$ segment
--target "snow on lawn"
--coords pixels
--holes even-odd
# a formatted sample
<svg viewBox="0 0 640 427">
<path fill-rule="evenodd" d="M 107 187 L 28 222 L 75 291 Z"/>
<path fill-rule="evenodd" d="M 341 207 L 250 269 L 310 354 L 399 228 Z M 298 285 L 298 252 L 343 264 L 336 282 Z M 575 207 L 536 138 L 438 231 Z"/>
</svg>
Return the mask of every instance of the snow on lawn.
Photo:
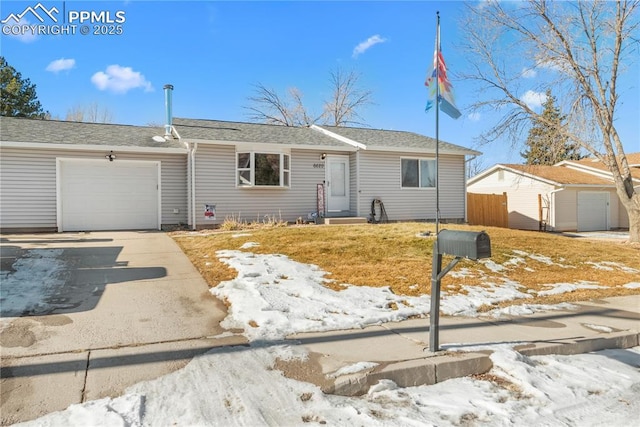
<svg viewBox="0 0 640 427">
<path fill-rule="evenodd" d="M 221 326 L 229 329 L 236 328 L 244 329 L 248 340 L 269 339 L 282 339 L 289 335 L 302 332 L 314 332 L 367 327 L 371 325 L 404 320 L 413 316 L 424 315 L 430 311 L 430 295 L 415 297 L 393 294 L 388 287 L 374 287 L 345 285 L 345 289 L 338 292 L 323 286 L 331 280 L 325 278 L 326 273 L 317 266 L 297 262 L 283 255 L 263 254 L 232 250 L 217 251 L 219 259 L 238 271 L 238 276 L 211 289 L 212 294 L 230 304 L 228 315 Z M 570 292 L 580 289 L 597 289 L 606 288 L 593 282 L 562 283 L 545 285 L 549 288 L 538 292 L 528 291 L 519 283 L 505 278 L 497 279 L 483 275 L 483 286 L 461 285 L 460 292 L 452 294 L 442 290 L 440 307 L 443 314 L 461 316 L 477 316 L 480 307 L 506 301 L 531 298 L 537 295 L 553 295 Z M 528 314 L 542 311 L 575 308 L 570 305 L 553 306 L 537 304 L 524 304 L 482 314 L 493 317 Z M 472 275 L 468 269 L 463 269 L 458 279 Z M 514 251 L 523 256 L 539 258 L 520 251 Z M 495 263 L 487 268 L 503 267 Z M 249 249 L 253 244 L 249 242 L 244 244 Z M 506 261 L 511 265 L 515 262 Z"/>
<path fill-rule="evenodd" d="M 228 329 L 241 328 L 249 340 L 268 339 L 282 339 L 293 333 L 326 331 L 343 329 L 362 328 L 371 325 L 404 320 L 413 316 L 424 315 L 430 311 L 430 297 L 426 295 L 414 297 L 393 294 L 388 287 L 346 286 L 344 290 L 337 292 L 323 285 L 330 280 L 323 277 L 327 274 L 317 266 L 296 262 L 283 255 L 266 255 L 234 250 L 217 251 L 219 259 L 238 271 L 238 276 L 211 289 L 212 294 L 230 304 L 227 317 L 221 325 Z M 531 294 L 522 292 L 523 286 L 515 282 L 503 279 L 501 284 L 487 282 L 482 286 L 461 286 L 462 293 L 452 294 L 442 291 L 441 311 L 447 315 L 475 316 L 479 307 L 504 301 L 531 298 Z M 525 308 L 529 312 L 545 310 L 547 306 L 533 305 Z"/>
<path fill-rule="evenodd" d="M 297 426 L 322 424 L 340 426 L 364 425 L 371 426 L 454 426 L 465 425 L 516 426 L 546 425 L 625 426 L 640 413 L 640 371 L 640 347 L 623 350 L 607 350 L 589 354 L 566 356 L 559 355 L 526 357 L 504 345 L 491 348 L 494 367 L 486 377 L 490 381 L 466 377 L 449 380 L 430 386 L 399 388 L 392 381 L 386 380 L 371 388 L 368 394 L 360 397 L 346 397 L 325 395 L 314 385 L 286 378 L 274 366 L 275 360 L 299 357 L 292 348 L 285 346 L 220 348 L 193 359 L 185 368 L 155 380 L 140 383 L 132 387 L 121 397 L 104 399 L 71 406 L 65 411 L 54 413 L 23 425 L 36 426 L 264 426 Z"/>
<path fill-rule="evenodd" d="M 486 346 L 492 353 L 493 369 L 481 378 L 457 378 L 429 386 L 399 388 L 390 380 L 381 381 L 360 398 L 326 395 L 315 385 L 286 378 L 275 366 L 277 360 L 304 360 L 307 356 L 301 347 L 267 342 L 297 332 L 363 327 L 368 324 L 403 319 L 415 313 L 428 313 L 429 297 L 403 297 L 392 294 L 388 289 L 351 286 L 337 293 L 324 287 L 324 273 L 316 266 L 298 263 L 280 255 L 260 255 L 239 251 L 220 251 L 217 256 L 238 271 L 238 278 L 220 284 L 211 292 L 232 303 L 224 327 L 245 329 L 251 346 L 217 348 L 195 358 L 184 368 L 154 380 L 139 383 L 127 389 L 123 396 L 87 402 L 24 424 L 31 426 L 244 426 L 365 425 L 369 426 L 482 425 L 498 426 L 561 425 L 624 426 L 640 412 L 640 347 L 570 356 L 559 355 L 526 357 L 511 349 L 517 343 Z M 515 281 L 464 288 L 468 295 L 443 295 L 442 307 L 452 312 L 474 315 L 479 301 L 496 301 L 526 296 Z M 372 369 L 373 363 L 362 361 L 344 368 L 350 372 Z M 459 346 L 455 351 L 480 351 L 479 346 Z M 531 312 L 550 307 L 530 305 L 525 308 Z M 510 314 L 522 314 L 512 307 Z"/>
</svg>

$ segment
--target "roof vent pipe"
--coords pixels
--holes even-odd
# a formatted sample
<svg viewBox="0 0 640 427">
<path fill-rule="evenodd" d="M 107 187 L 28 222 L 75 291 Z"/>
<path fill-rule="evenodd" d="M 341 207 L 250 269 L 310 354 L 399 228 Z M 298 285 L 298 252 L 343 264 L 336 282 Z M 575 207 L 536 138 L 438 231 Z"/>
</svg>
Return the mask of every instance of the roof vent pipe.
<svg viewBox="0 0 640 427">
<path fill-rule="evenodd" d="M 171 128 L 172 130 L 172 92 L 174 88 L 171 84 L 164 85 L 165 99 L 165 111 L 166 115 L 165 124 L 165 138 L 169 138 L 172 137 Z"/>
</svg>

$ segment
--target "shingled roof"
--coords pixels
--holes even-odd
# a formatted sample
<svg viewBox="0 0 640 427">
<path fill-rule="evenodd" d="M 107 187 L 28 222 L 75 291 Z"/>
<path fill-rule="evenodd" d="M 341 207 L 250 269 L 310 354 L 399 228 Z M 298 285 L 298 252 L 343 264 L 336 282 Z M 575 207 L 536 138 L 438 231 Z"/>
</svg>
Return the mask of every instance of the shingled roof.
<svg viewBox="0 0 640 427">
<path fill-rule="evenodd" d="M 188 140 L 194 139 L 210 141 L 219 141 L 258 143 L 272 143 L 290 145 L 329 146 L 343 149 L 348 148 L 348 144 L 319 131 L 314 130 L 308 127 L 295 127 L 265 124 L 179 118 L 175 118 L 173 123 L 181 137 Z M 431 138 L 411 132 L 375 129 L 346 127 L 318 126 L 323 129 L 366 146 L 366 150 L 401 151 L 418 151 L 428 153 L 435 153 L 436 140 Z M 464 147 L 441 141 L 438 148 L 446 153 L 465 155 L 477 155 L 481 153 Z"/>
<path fill-rule="evenodd" d="M 184 144 L 177 140 L 157 142 L 151 138 L 164 135 L 164 128 L 157 127 L 124 125 L 35 119 L 11 117 L 0 117 L 0 140 L 8 142 L 64 144 L 80 145 L 117 146 L 130 146 L 152 148 L 181 148 L 186 150 Z"/>
<path fill-rule="evenodd" d="M 411 132 L 403 131 L 363 128 L 325 126 L 321 127 L 325 129 L 342 136 L 366 145 L 367 149 L 378 150 L 391 150 L 400 151 L 404 149 L 417 150 L 435 153 L 436 143 L 435 139 Z M 465 155 L 480 155 L 481 153 L 477 151 L 443 141 L 439 141 L 439 148 L 442 152 Z"/>
<path fill-rule="evenodd" d="M 329 147 L 334 147 L 339 150 L 347 147 L 344 143 L 315 131 L 307 127 L 298 127 L 251 123 L 211 120 L 196 119 L 174 118 L 173 123 L 181 138 L 188 140 L 196 140 L 225 142 L 267 143 L 289 145 L 303 145 Z"/>
<path fill-rule="evenodd" d="M 200 141 L 236 143 L 273 144 L 314 147 L 341 150 L 355 150 L 355 146 L 330 135 L 331 133 L 363 145 L 369 150 L 435 153 L 436 143 L 434 139 L 411 132 L 363 128 L 321 126 L 330 133 L 315 130 L 309 127 L 292 127 L 264 124 L 211 120 L 175 118 L 173 124 L 181 138 L 188 141 Z M 153 148 L 185 148 L 184 144 L 176 139 L 159 142 L 154 141 L 153 136 L 164 136 L 164 127 L 158 127 L 48 120 L 8 117 L 0 117 L 0 140 L 19 143 L 43 143 L 77 145 L 122 146 Z M 463 155 L 479 155 L 479 152 L 446 142 L 440 141 L 439 148 L 443 153 Z"/>
<path fill-rule="evenodd" d="M 592 168 L 609 173 L 608 168 L 598 159 L 590 158 L 585 159 L 567 161 L 567 163 L 572 163 L 588 168 Z M 631 174 L 634 179 L 640 180 L 640 152 L 636 153 L 630 153 L 626 154 L 627 161 L 631 169 Z"/>
<path fill-rule="evenodd" d="M 612 181 L 607 179 L 573 169 L 564 167 L 553 166 L 510 164 L 504 164 L 502 166 L 553 182 L 554 183 L 565 185 L 613 185 Z"/>
</svg>

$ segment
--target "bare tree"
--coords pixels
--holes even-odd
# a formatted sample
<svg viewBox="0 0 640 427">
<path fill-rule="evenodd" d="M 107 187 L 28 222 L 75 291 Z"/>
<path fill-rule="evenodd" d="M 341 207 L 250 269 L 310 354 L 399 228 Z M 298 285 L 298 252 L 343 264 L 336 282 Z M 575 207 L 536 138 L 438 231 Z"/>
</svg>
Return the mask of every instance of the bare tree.
<svg viewBox="0 0 640 427">
<path fill-rule="evenodd" d="M 361 125 L 359 111 L 368 104 L 372 104 L 371 99 L 372 95 L 371 91 L 361 89 L 358 83 L 360 75 L 353 71 L 345 72 L 338 68 L 330 73 L 331 98 L 324 102 L 322 114 L 316 115 L 312 114 L 303 101 L 303 94 L 297 87 L 288 88 L 286 96 L 279 95 L 277 91 L 260 83 L 254 85 L 254 95 L 248 98 L 250 105 L 245 107 L 249 112 L 249 119 L 260 122 L 288 126 L 306 126 L 320 122 L 326 124 L 334 126 Z"/>
<path fill-rule="evenodd" d="M 345 72 L 338 67 L 330 73 L 330 82 L 332 90 L 331 98 L 325 102 L 324 109 L 324 114 L 325 124 L 336 126 L 363 125 L 359 112 L 363 107 L 372 104 L 372 91 L 359 88 L 360 75 L 354 71 Z"/>
<path fill-rule="evenodd" d="M 487 168 L 482 159 L 478 157 L 474 157 L 467 162 L 466 171 L 466 178 L 468 179 L 478 174 L 483 171 Z"/>
<path fill-rule="evenodd" d="M 112 123 L 114 118 L 112 113 L 107 108 L 101 107 L 96 101 L 87 105 L 76 105 L 68 110 L 65 119 L 67 121 L 97 123 Z"/>
<path fill-rule="evenodd" d="M 308 126 L 318 121 L 320 117 L 313 118 L 309 113 L 303 103 L 303 94 L 298 88 L 294 87 L 288 88 L 287 92 L 287 96 L 282 97 L 273 89 L 267 87 L 260 82 L 254 86 L 254 95 L 248 98 L 251 104 L 245 108 L 250 111 L 248 119 L 259 122 L 287 126 Z"/>
<path fill-rule="evenodd" d="M 523 132 L 532 120 L 553 126 L 532 104 L 531 100 L 543 101 L 544 88 L 551 86 L 562 102 L 561 109 L 567 120 L 560 131 L 567 140 L 581 147 L 602 162 L 612 174 L 618 197 L 628 213 L 631 241 L 640 243 L 640 194 L 634 189 L 631 173 L 622 142 L 616 128 L 616 107 L 620 98 L 618 78 L 637 53 L 638 39 L 634 35 L 638 28 L 637 10 L 640 0 L 556 2 L 540 0 L 517 3 L 490 1 L 470 6 L 463 24 L 466 36 L 464 47 L 471 62 L 472 72 L 461 76 L 480 83 L 479 99 L 470 107 L 474 112 L 489 109 L 503 114 L 501 120 L 481 138 L 487 142 L 509 137 L 513 143 L 521 143 Z"/>
</svg>

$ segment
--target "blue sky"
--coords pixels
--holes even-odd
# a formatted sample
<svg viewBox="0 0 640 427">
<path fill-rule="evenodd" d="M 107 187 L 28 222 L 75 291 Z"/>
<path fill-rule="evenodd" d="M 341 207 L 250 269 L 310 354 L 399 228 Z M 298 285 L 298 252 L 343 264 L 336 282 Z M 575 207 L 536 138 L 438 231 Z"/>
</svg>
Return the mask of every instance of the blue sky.
<svg viewBox="0 0 640 427">
<path fill-rule="evenodd" d="M 461 41 L 458 21 L 465 8 L 463 2 L 447 1 L 374 2 L 316 1 L 255 2 L 171 1 L 100 1 L 86 2 L 40 1 L 46 10 L 58 9 L 57 18 L 77 12 L 75 34 L 41 35 L 35 37 L 1 36 L 0 52 L 10 64 L 37 85 L 37 94 L 44 108 L 55 117 L 64 118 L 70 108 L 96 103 L 113 114 L 113 122 L 139 125 L 162 124 L 164 119 L 163 84 L 174 84 L 174 115 L 180 117 L 248 121 L 246 106 L 254 84 L 259 82 L 284 94 L 286 88 L 294 86 L 302 91 L 305 103 L 311 111 L 319 112 L 330 91 L 329 74 L 336 67 L 360 73 L 360 86 L 372 91 L 375 104 L 361 111 L 364 121 L 373 128 L 405 130 L 435 137 L 435 114 L 423 112 L 428 95 L 423 81 L 431 67 L 436 29 L 436 11 L 440 11 L 442 47 L 463 116 L 457 121 L 441 114 L 440 139 L 483 151 L 482 164 L 487 167 L 499 162 L 521 163 L 519 151 L 506 142 L 476 147 L 474 138 L 497 122 L 498 117 L 467 114 L 464 109 L 473 102 L 476 91 L 470 82 L 455 80 L 455 72 L 468 65 L 456 47 Z M 627 152 L 640 151 L 639 86 L 636 63 L 626 79 L 617 123 Z M 82 11 L 101 13 L 104 21 L 116 21 L 113 26 L 97 27 L 88 21 L 90 33 L 82 36 L 79 16 Z M 0 8 L 1 19 L 38 5 L 38 1 L 3 1 Z M 106 35 L 91 34 L 101 28 L 123 33 Z M 29 13 L 24 16 L 30 25 L 40 23 Z"/>
</svg>

